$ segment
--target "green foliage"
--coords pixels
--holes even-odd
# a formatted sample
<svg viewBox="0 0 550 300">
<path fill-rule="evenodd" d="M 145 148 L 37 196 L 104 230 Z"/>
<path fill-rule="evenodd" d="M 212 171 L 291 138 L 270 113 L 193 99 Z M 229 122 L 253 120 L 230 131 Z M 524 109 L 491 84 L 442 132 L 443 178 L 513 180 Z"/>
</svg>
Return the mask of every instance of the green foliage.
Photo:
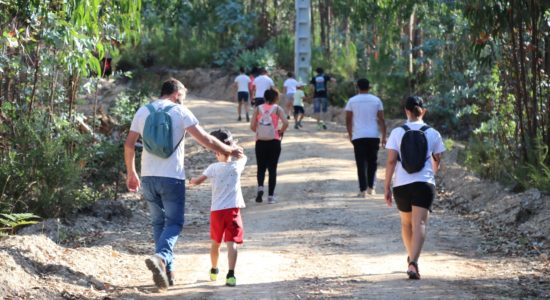
<svg viewBox="0 0 550 300">
<path fill-rule="evenodd" d="M 18 228 L 22 226 L 32 225 L 38 223 L 37 219 L 40 219 L 40 217 L 36 215 L 29 213 L 19 213 L 21 214 L 16 213 L 12 214 L 4 213 L 0 213 L 0 232 L 4 232 L 13 233 Z"/>
<path fill-rule="evenodd" d="M 259 48 L 259 49 L 247 51 L 243 51 L 234 61 L 234 68 L 238 68 L 242 66 L 246 68 L 250 68 L 255 66 L 265 68 L 269 71 L 275 70 L 276 64 L 276 59 L 272 52 L 266 48 Z"/>
<path fill-rule="evenodd" d="M 86 145 L 91 141 L 80 134 L 71 124 L 60 118 L 37 111 L 27 119 L 19 119 L 12 124 L 16 131 L 11 141 L 11 148 L 0 156 L 0 187 L 2 188 L 0 196 L 0 210 L 5 211 L 29 211 L 45 217 L 54 217 L 63 216 L 71 213 L 94 200 L 97 194 L 82 182 L 83 167 L 85 167 L 88 147 L 77 147 L 77 145 Z"/>
</svg>

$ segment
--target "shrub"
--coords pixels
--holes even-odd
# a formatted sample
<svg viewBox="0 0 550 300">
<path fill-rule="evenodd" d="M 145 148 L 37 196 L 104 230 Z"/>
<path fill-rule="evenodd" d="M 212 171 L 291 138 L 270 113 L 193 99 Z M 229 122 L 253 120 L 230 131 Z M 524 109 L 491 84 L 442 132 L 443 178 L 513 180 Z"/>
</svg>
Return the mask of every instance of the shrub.
<svg viewBox="0 0 550 300">
<path fill-rule="evenodd" d="M 86 145 L 90 143 L 90 139 L 80 135 L 72 125 L 65 120 L 37 111 L 28 118 L 20 118 L 14 121 L 13 126 L 16 130 L 8 150 L 0 153 L 0 211 L 31 212 L 44 217 L 54 217 L 65 216 L 94 201 L 98 194 L 82 182 L 82 176 L 88 154 Z"/>
</svg>

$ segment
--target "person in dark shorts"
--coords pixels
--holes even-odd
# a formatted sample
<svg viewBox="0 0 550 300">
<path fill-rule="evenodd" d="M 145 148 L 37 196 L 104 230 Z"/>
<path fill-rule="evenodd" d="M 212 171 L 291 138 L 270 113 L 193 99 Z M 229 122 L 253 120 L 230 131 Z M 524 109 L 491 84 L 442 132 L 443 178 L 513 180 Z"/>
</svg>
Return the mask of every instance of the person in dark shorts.
<svg viewBox="0 0 550 300">
<path fill-rule="evenodd" d="M 249 120 L 249 113 L 248 115 L 249 108 L 248 104 L 249 94 L 249 85 L 251 82 L 251 80 L 245 73 L 244 67 L 240 67 L 240 74 L 235 78 L 234 83 L 234 89 L 236 90 L 238 106 L 237 110 L 238 114 L 238 121 L 242 120 L 241 115 L 242 107 L 244 103 L 244 107 L 247 123 Z"/>
<path fill-rule="evenodd" d="M 408 255 L 407 259 L 408 267 L 407 273 L 410 279 L 420 279 L 418 261 L 423 244 L 425 240 L 428 215 L 435 197 L 435 176 L 440 166 L 441 156 L 445 149 L 440 133 L 423 122 L 423 117 L 426 112 L 423 101 L 420 97 L 408 97 L 405 104 L 405 112 L 408 119 L 404 126 L 393 129 L 386 145 L 388 152 L 385 180 L 385 200 L 388 206 L 392 207 L 392 199 L 394 199 L 400 214 L 402 235 L 403 241 Z M 426 142 L 427 153 L 422 153 L 420 157 L 419 171 L 410 173 L 410 167 L 404 166 L 402 152 L 406 148 L 402 146 L 405 134 L 414 131 L 423 137 L 414 140 L 416 144 Z M 393 192 L 391 186 L 394 173 Z"/>
</svg>

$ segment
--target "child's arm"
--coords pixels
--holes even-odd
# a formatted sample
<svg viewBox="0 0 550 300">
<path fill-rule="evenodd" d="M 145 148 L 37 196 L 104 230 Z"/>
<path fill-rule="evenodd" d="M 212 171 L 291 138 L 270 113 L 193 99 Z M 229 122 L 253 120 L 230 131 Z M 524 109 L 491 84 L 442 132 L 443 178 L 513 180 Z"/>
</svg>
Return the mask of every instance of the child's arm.
<svg viewBox="0 0 550 300">
<path fill-rule="evenodd" d="M 200 177 L 196 178 L 192 178 L 189 180 L 189 184 L 190 186 L 194 186 L 199 185 L 204 182 L 207 178 L 205 175 L 201 175 Z"/>
</svg>

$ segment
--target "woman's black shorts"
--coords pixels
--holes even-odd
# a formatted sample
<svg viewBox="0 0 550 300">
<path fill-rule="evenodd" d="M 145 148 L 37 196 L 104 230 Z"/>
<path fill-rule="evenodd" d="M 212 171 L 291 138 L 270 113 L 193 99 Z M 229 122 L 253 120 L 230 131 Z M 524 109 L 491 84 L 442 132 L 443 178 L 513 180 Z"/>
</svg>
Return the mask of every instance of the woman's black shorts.
<svg viewBox="0 0 550 300">
<path fill-rule="evenodd" d="M 402 212 L 412 212 L 412 206 L 416 206 L 420 207 L 425 208 L 431 211 L 431 207 L 433 202 L 435 198 L 435 187 L 433 184 L 425 182 L 414 182 L 412 183 L 396 187 L 393 188 L 393 193 L 395 201 L 397 205 L 398 210 Z"/>
</svg>

